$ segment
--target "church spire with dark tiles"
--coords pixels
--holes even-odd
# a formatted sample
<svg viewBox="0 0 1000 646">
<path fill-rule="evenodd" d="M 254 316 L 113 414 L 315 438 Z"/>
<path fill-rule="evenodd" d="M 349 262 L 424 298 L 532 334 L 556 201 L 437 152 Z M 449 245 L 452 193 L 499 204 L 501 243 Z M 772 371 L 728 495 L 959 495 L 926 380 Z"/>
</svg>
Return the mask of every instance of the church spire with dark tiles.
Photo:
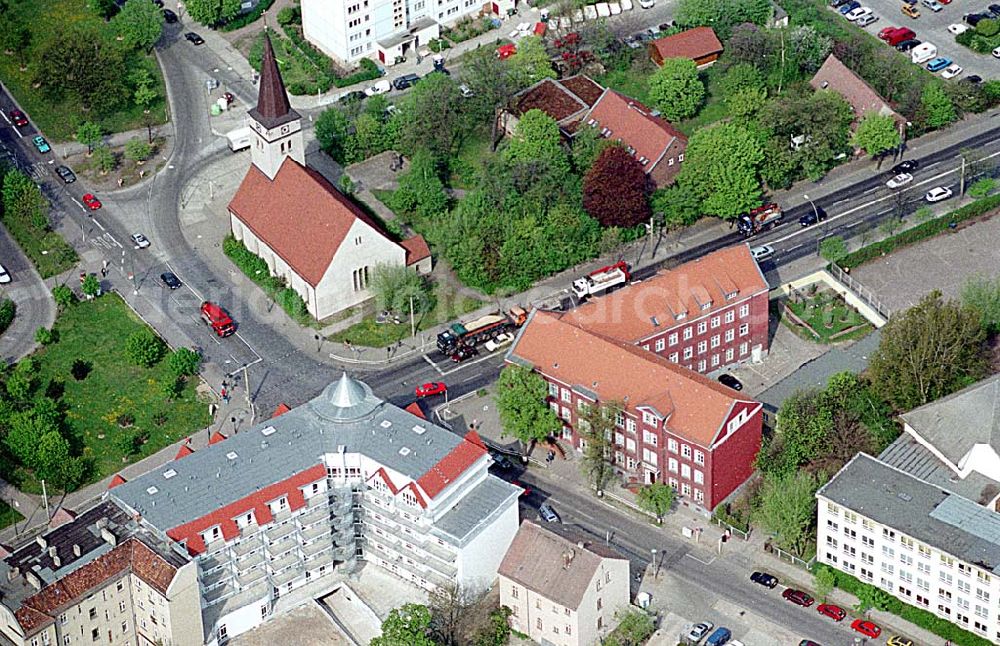
<svg viewBox="0 0 1000 646">
<path fill-rule="evenodd" d="M 301 118 L 299 114 L 291 108 L 285 87 L 279 70 L 270 38 L 265 28 L 264 41 L 264 49 L 261 66 L 258 100 L 256 107 L 249 111 L 249 116 L 269 130 L 273 129 L 283 124 Z"/>
</svg>

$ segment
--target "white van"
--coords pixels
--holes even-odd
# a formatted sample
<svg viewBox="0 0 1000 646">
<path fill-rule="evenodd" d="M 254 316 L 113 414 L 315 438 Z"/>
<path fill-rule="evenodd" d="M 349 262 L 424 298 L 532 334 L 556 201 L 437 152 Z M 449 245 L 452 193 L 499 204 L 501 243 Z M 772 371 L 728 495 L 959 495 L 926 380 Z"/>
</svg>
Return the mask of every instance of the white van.
<svg viewBox="0 0 1000 646">
<path fill-rule="evenodd" d="M 249 127 L 241 127 L 230 132 L 226 135 L 231 151 L 235 152 L 251 147 L 252 132 Z"/>
<path fill-rule="evenodd" d="M 922 64 L 936 57 L 937 55 L 937 47 L 928 41 L 919 45 L 911 50 L 911 59 L 914 64 Z"/>
</svg>

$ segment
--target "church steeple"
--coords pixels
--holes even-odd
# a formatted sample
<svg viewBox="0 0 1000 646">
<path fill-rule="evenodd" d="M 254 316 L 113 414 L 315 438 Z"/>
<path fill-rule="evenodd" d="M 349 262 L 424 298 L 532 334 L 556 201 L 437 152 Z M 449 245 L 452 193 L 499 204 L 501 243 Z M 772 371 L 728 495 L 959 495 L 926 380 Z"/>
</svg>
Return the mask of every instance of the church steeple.
<svg viewBox="0 0 1000 646">
<path fill-rule="evenodd" d="M 303 137 L 301 131 L 301 116 L 291 107 L 268 33 L 265 28 L 264 41 L 264 49 L 261 66 L 257 106 L 248 112 L 248 124 L 255 133 L 255 140 L 252 146 L 252 163 L 271 179 L 275 177 L 286 157 L 290 157 L 305 166 Z"/>
</svg>

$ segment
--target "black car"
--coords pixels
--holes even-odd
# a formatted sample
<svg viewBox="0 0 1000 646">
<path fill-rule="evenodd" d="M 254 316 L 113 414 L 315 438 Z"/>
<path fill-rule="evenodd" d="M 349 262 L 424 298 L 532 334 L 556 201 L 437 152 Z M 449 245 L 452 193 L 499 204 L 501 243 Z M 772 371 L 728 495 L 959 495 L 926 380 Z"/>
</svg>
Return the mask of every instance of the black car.
<svg viewBox="0 0 1000 646">
<path fill-rule="evenodd" d="M 990 17 L 990 15 L 986 13 L 972 13 L 970 14 L 966 14 L 963 18 L 970 26 L 974 27 L 981 21 Z"/>
<path fill-rule="evenodd" d="M 72 183 L 76 181 L 76 177 L 72 170 L 66 166 L 57 166 L 56 171 L 57 175 L 67 184 Z"/>
<path fill-rule="evenodd" d="M 901 52 L 907 52 L 911 50 L 921 44 L 921 41 L 916 39 L 909 39 L 901 42 L 896 45 L 896 49 Z"/>
<path fill-rule="evenodd" d="M 163 9 L 162 12 L 166 23 L 171 24 L 178 22 L 178 17 L 176 13 L 168 9 Z"/>
<path fill-rule="evenodd" d="M 473 347 L 470 346 L 460 345 L 456 349 L 451 356 L 451 360 L 456 363 L 461 362 L 478 354 L 477 350 Z"/>
<path fill-rule="evenodd" d="M 851 0 L 830 0 L 829 5 L 834 8 L 839 8 Z"/>
<path fill-rule="evenodd" d="M 775 588 L 778 583 L 778 579 L 774 576 L 765 572 L 755 571 L 750 576 L 751 581 L 771 589 Z"/>
<path fill-rule="evenodd" d="M 722 384 L 732 389 L 737 391 L 741 391 L 743 387 L 742 383 L 736 378 L 731 375 L 727 374 L 723 374 L 718 377 L 718 381 Z"/>
<path fill-rule="evenodd" d="M 890 170 L 890 174 L 894 176 L 903 173 L 910 173 L 919 168 L 919 162 L 916 160 L 906 160 L 896 165 Z"/>
<path fill-rule="evenodd" d="M 811 226 L 826 219 L 826 214 L 824 210 L 818 208 L 809 211 L 799 218 L 799 224 L 803 227 Z"/>
<path fill-rule="evenodd" d="M 160 275 L 161 280 L 165 286 L 172 290 L 176 289 L 182 286 L 182 282 L 178 279 L 176 275 L 171 272 L 165 272 Z"/>
<path fill-rule="evenodd" d="M 201 45 L 206 41 L 196 33 L 192 32 L 188 32 L 184 36 L 186 40 L 197 46 L 197 45 Z"/>
<path fill-rule="evenodd" d="M 989 11 L 995 15 L 993 16 L 1000 17 L 1000 4 L 992 4 L 988 6 Z"/>
<path fill-rule="evenodd" d="M 970 75 L 958 81 L 961 83 L 968 83 L 977 85 L 983 82 L 982 76 L 976 75 Z"/>
<path fill-rule="evenodd" d="M 397 90 L 404 90 L 416 84 L 420 80 L 420 76 L 416 74 L 406 74 L 395 79 L 392 83 L 393 87 Z"/>
<path fill-rule="evenodd" d="M 510 469 L 514 466 L 507 457 L 500 453 L 492 452 L 491 456 L 493 459 L 494 465 L 498 468 L 505 471 Z"/>
</svg>

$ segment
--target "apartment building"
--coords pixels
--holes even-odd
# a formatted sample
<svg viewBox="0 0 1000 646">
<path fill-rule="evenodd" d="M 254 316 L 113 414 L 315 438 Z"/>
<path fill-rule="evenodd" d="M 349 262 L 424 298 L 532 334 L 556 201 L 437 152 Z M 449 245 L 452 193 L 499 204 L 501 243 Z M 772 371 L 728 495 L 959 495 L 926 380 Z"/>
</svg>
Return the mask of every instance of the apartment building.
<svg viewBox="0 0 1000 646">
<path fill-rule="evenodd" d="M 184 549 L 196 566 L 204 644 L 221 644 L 304 600 L 325 594 L 363 562 L 371 562 L 429 591 L 452 582 L 475 588 L 492 584 L 502 557 L 517 531 L 519 488 L 488 474 L 489 454 L 474 431 L 462 437 L 375 397 L 368 386 L 345 375 L 316 398 L 252 428 L 198 450 L 131 481 L 123 481 L 108 492 L 109 499 L 142 522 L 143 527 Z"/>
<path fill-rule="evenodd" d="M 363 58 L 371 58 L 386 66 L 393 66 L 400 58 L 413 57 L 426 48 L 429 41 L 440 37 L 442 27 L 448 27 L 463 19 L 474 19 L 483 15 L 508 16 L 513 12 L 516 0 L 348 0 L 344 2 L 329 2 L 325 0 L 302 0 L 301 7 L 304 37 L 327 55 L 346 63 L 353 63 Z"/>
<path fill-rule="evenodd" d="M 528 635 L 537 643 L 559 646 L 586 646 L 599 643 L 618 623 L 616 614 L 630 604 L 629 563 L 626 558 L 612 549 L 576 536 L 567 528 L 549 529 L 527 521 L 522 524 L 499 569 L 500 604 L 511 609 L 510 623 L 512 628 Z"/>
<path fill-rule="evenodd" d="M 702 510 L 712 510 L 752 475 L 754 458 L 761 446 L 762 405 L 708 378 L 638 346 L 577 326 L 571 317 L 535 309 L 507 354 L 507 361 L 533 369 L 548 383 L 548 404 L 563 422 L 562 439 L 582 452 L 587 442 L 581 434 L 581 414 L 593 406 L 616 401 L 624 406 L 616 421 L 611 461 L 617 471 L 633 484 L 646 484 L 659 481 L 672 485 L 684 503 Z"/>
<path fill-rule="evenodd" d="M 768 285 L 747 244 L 740 244 L 710 253 L 700 258 L 658 273 L 651 278 L 590 301 L 564 315 L 564 319 L 574 325 L 610 338 L 628 342 L 660 355 L 673 363 L 701 373 L 715 373 L 732 364 L 762 360 L 768 352 Z"/>
<path fill-rule="evenodd" d="M 115 504 L 105 501 L 7 554 L 0 563 L 0 642 L 20 646 L 71 646 L 96 644 L 198 646 L 203 640 L 196 564 L 178 545 L 162 540 L 142 528 L 140 523 Z"/>
</svg>

